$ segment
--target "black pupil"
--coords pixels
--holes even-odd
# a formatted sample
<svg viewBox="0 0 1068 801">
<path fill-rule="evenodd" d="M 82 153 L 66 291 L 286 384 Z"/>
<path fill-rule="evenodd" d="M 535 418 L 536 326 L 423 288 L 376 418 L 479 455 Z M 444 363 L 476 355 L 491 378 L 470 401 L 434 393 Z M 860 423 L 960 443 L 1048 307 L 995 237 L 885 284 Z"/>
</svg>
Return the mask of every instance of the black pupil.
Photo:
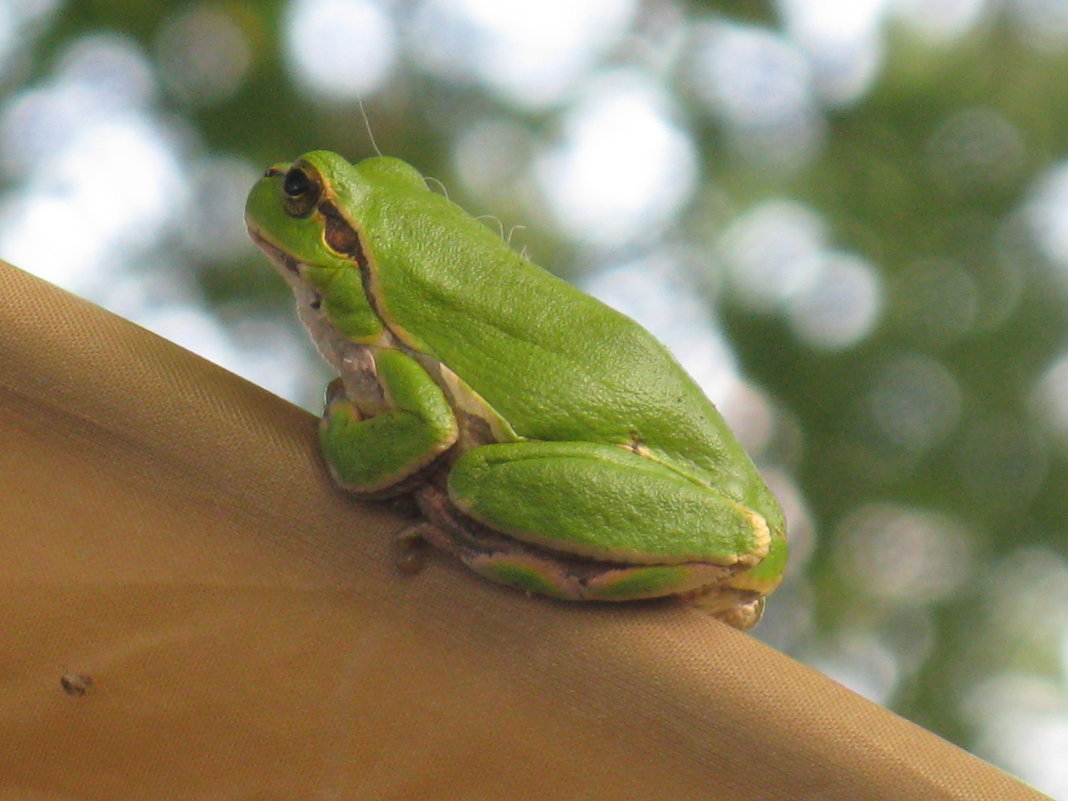
<svg viewBox="0 0 1068 801">
<path fill-rule="evenodd" d="M 307 175 L 301 169 L 292 169 L 287 174 L 284 181 L 283 188 L 286 195 L 292 198 L 296 198 L 306 193 L 310 187 L 310 181 Z"/>
</svg>

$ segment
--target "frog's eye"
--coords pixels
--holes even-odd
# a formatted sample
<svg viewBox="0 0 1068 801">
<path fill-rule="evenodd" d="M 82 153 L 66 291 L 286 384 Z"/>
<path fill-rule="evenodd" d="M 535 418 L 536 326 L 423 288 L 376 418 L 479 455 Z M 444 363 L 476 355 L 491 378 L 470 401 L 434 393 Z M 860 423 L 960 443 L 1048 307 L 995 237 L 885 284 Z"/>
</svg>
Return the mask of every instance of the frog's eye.
<svg viewBox="0 0 1068 801">
<path fill-rule="evenodd" d="M 310 213 L 318 201 L 322 192 L 322 188 L 317 178 L 304 169 L 296 166 L 288 170 L 285 175 L 282 186 L 285 197 L 285 207 L 288 214 L 294 217 L 303 217 Z"/>
<path fill-rule="evenodd" d="M 306 173 L 302 170 L 298 168 L 293 168 L 287 172 L 284 182 L 283 188 L 287 196 L 291 198 L 298 198 L 304 195 L 312 188 L 312 184 Z"/>
</svg>

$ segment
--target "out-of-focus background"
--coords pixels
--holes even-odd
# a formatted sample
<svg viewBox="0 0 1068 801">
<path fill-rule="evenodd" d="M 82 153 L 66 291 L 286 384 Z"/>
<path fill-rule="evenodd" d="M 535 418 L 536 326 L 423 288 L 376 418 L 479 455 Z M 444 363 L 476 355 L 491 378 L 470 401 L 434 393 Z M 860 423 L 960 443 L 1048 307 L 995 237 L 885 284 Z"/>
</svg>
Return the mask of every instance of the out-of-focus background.
<svg viewBox="0 0 1068 801">
<path fill-rule="evenodd" d="M 133 3 L 116 0 L 0 0 L 0 257 L 112 309 L 312 410 L 328 375 L 298 325 L 285 287 L 245 239 L 241 216 L 245 193 L 264 167 L 318 147 L 336 150 L 355 160 L 374 153 L 360 101 L 379 149 L 410 161 L 534 260 L 636 318 L 668 344 L 726 414 L 788 509 L 793 547 L 792 566 L 756 636 L 1052 794 L 1068 798 L 1068 453 L 1068 26 L 1065 0 L 508 0 L 305 0 Z"/>
</svg>

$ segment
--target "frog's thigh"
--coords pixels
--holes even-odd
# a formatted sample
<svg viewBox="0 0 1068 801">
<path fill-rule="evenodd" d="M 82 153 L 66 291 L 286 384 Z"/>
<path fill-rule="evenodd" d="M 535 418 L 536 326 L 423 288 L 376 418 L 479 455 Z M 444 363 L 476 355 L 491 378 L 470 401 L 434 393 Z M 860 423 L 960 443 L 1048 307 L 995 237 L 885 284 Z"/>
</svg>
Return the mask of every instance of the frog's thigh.
<svg viewBox="0 0 1068 801">
<path fill-rule="evenodd" d="M 623 448 L 597 444 L 558 442 L 522 442 L 487 445 L 468 451 L 453 465 L 448 484 L 450 498 L 457 508 L 491 528 L 525 542 L 556 551 L 612 562 L 677 573 L 680 566 L 700 566 L 715 572 L 716 567 L 755 564 L 768 553 L 769 533 L 763 517 L 738 503 Z"/>
<path fill-rule="evenodd" d="M 336 480 L 347 489 L 367 495 L 386 495 L 404 491 L 407 487 L 405 480 L 418 472 L 454 443 L 457 437 L 457 423 L 443 392 L 419 364 L 409 356 L 399 351 L 382 350 L 375 357 L 378 379 L 393 409 L 367 418 L 343 393 L 328 398 L 320 426 L 320 441 L 323 454 Z"/>
</svg>

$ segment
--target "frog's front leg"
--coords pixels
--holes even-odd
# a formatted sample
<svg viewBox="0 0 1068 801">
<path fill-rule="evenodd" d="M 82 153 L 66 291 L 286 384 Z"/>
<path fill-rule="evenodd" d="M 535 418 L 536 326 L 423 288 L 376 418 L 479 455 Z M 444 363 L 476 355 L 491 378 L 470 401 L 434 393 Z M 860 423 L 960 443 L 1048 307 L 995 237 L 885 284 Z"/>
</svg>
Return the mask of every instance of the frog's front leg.
<svg viewBox="0 0 1068 801">
<path fill-rule="evenodd" d="M 628 449 L 596 443 L 527 441 L 484 445 L 466 452 L 453 464 L 444 488 L 433 485 L 421 489 L 418 497 L 426 515 L 445 536 L 426 535 L 461 558 L 470 567 L 485 577 L 531 592 L 567 599 L 616 600 L 710 593 L 727 609 L 752 598 L 762 589 L 738 580 L 768 555 L 773 539 L 764 517 L 743 505 Z"/>
<path fill-rule="evenodd" d="M 331 383 L 320 427 L 320 439 L 323 455 L 336 481 L 346 489 L 366 497 L 387 497 L 408 491 L 430 465 L 456 442 L 458 425 L 447 399 L 436 383 L 414 359 L 399 350 L 385 349 L 376 352 L 373 357 L 377 380 L 385 400 L 385 409 L 362 409 L 345 394 L 339 382 Z"/>
</svg>

